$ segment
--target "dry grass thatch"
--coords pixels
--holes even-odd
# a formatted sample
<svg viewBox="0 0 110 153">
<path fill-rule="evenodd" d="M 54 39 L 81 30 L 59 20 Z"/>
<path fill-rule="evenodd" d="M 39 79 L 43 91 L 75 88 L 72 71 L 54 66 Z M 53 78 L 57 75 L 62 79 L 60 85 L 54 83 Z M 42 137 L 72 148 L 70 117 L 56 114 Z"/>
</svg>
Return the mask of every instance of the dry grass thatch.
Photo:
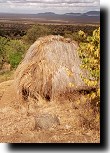
<svg viewBox="0 0 110 153">
<path fill-rule="evenodd" d="M 87 75 L 85 72 L 80 69 L 80 63 L 81 63 L 77 52 L 78 44 L 74 41 L 71 40 L 67 38 L 67 39 L 61 36 L 57 36 L 49 35 L 51 36 L 42 37 L 37 40 L 29 49 L 24 59 L 18 67 L 16 73 L 15 79 L 15 83 L 18 95 L 21 98 L 27 101 L 29 96 L 34 98 L 37 99 L 37 95 L 39 94 L 44 98 L 48 99 L 49 100 L 52 98 L 58 97 L 59 94 L 87 88 L 87 87 L 80 77 L 80 74 Z"/>
</svg>

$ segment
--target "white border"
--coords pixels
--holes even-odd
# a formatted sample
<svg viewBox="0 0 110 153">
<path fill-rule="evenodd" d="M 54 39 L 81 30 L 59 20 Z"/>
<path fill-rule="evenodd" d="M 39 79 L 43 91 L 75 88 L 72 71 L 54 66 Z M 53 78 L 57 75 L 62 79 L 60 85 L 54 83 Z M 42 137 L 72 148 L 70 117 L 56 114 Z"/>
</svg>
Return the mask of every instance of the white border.
<svg viewBox="0 0 110 153">
<path fill-rule="evenodd" d="M 109 21 L 110 17 L 110 0 L 100 0 L 101 8 L 104 8 L 108 13 L 108 23 L 110 26 L 110 19 Z M 3 153 L 10 153 L 13 151 L 8 150 L 7 144 L 3 143 L 0 143 L 0 152 Z M 109 60 L 108 65 L 108 78 L 110 78 L 110 65 L 109 67 L 110 63 L 110 59 L 109 61 L 110 57 L 110 52 L 108 52 L 108 62 Z M 109 153 L 110 151 L 110 145 L 109 148 L 105 150 L 95 151 L 91 151 L 95 153 L 96 151 L 96 153 L 101 152 L 106 153 L 104 152 Z M 109 91 L 110 87 L 109 85 L 108 94 L 108 103 L 110 100 L 110 89 Z M 108 29 L 107 28 L 108 34 L 108 40 L 110 41 L 110 30 Z M 110 129 L 110 117 L 110 113 L 109 114 L 108 122 L 109 126 L 108 129 Z M 109 131 L 108 135 L 109 141 L 109 145 L 110 143 L 110 137 L 109 139 L 110 135 L 110 130 Z M 19 151 L 15 151 L 18 153 L 23 153 L 28 151 L 21 151 L 23 152 Z M 55 152 L 53 153 L 57 152 L 57 153 L 61 151 L 50 151 L 53 152 Z M 66 152 L 78 152 L 76 151 L 67 151 Z M 108 47 L 108 51 L 110 51 L 110 45 Z M 110 80 L 108 80 L 108 81 L 110 86 L 110 82 L 109 82 Z M 109 109 L 110 107 L 110 103 L 108 108 Z M 29 151 L 30 153 L 34 151 Z M 37 151 L 37 153 L 38 153 L 37 149 L 35 152 Z M 65 151 L 63 151 L 62 152 L 62 153 L 65 152 Z M 110 43 L 109 41 L 108 44 L 110 44 Z M 107 111 L 110 112 L 110 111 L 110 110 Z M 48 150 L 47 152 L 49 152 Z M 85 150 L 84 152 L 86 152 Z M 108 27 L 109 29 L 109 26 Z"/>
</svg>

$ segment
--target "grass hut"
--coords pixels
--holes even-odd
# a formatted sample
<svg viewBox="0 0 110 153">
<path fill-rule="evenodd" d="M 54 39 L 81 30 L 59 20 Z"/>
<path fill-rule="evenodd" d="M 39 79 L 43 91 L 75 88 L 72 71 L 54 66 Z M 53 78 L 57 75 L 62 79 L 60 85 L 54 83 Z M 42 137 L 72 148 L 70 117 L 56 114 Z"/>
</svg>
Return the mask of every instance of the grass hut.
<svg viewBox="0 0 110 153">
<path fill-rule="evenodd" d="M 18 97 L 28 102 L 28 98 L 31 97 L 35 99 L 37 99 L 38 94 L 39 95 L 48 100 L 54 99 L 54 98 L 58 97 L 61 93 L 70 92 L 75 92 L 73 91 L 84 89 L 88 87 L 85 84 L 82 80 L 80 76 L 82 73 L 85 77 L 87 75 L 80 67 L 81 62 L 77 52 L 78 46 L 76 42 L 71 40 L 67 38 L 61 37 L 63 36 L 49 35 L 51 36 L 47 36 L 39 38 L 28 50 L 25 57 L 21 63 L 18 67 L 16 71 L 15 80 L 15 84 L 18 95 Z"/>
</svg>

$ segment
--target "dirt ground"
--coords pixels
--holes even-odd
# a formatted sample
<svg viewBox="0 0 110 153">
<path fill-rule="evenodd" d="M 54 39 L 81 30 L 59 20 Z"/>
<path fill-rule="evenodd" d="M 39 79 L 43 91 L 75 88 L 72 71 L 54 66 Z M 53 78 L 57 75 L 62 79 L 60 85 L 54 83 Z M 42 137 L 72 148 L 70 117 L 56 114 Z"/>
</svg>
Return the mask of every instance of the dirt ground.
<svg viewBox="0 0 110 153">
<path fill-rule="evenodd" d="M 84 110 L 85 114 L 86 113 L 86 109 L 81 109 L 82 106 L 78 100 L 80 96 L 80 100 L 85 97 L 74 94 L 73 98 L 69 99 L 69 97 L 66 99 L 61 97 L 59 100 L 49 102 L 44 100 L 40 97 L 39 96 L 39 101 L 35 101 L 31 99 L 30 98 L 30 102 L 26 103 L 19 103 L 19 102 L 16 95 L 13 84 L 13 80 L 9 80 L 11 81 L 7 81 L 0 84 L 0 142 L 3 143 L 3 142 L 8 143 L 13 143 L 17 142 L 20 143 L 24 142 L 29 143 L 44 143 L 48 142 L 55 143 L 99 143 L 100 141 L 100 131 L 98 126 L 98 128 L 94 126 L 91 127 L 89 122 L 85 117 L 85 123 L 84 120 L 84 116 L 82 115 Z M 84 98 L 82 101 L 84 102 Z"/>
</svg>

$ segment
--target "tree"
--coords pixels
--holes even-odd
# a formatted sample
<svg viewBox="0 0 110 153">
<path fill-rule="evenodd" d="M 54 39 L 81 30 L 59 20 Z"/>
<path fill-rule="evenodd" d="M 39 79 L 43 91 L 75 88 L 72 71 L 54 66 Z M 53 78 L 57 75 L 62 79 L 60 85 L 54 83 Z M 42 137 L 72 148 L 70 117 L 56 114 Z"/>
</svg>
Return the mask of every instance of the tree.
<svg viewBox="0 0 110 153">
<path fill-rule="evenodd" d="M 50 30 L 47 28 L 41 25 L 35 25 L 30 29 L 28 30 L 26 35 L 23 37 L 26 42 L 31 44 L 35 42 L 39 37 L 45 36 L 50 34 Z"/>
</svg>

